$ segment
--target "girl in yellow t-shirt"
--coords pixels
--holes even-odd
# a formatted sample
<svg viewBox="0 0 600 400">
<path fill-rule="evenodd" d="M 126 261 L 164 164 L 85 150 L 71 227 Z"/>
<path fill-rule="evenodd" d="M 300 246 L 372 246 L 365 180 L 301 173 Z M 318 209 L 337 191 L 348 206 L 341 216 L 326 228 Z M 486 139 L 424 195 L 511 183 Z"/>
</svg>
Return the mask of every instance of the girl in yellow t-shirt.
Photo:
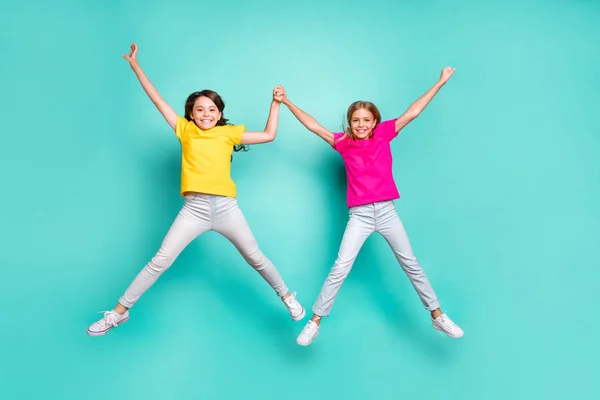
<svg viewBox="0 0 600 400">
<path fill-rule="evenodd" d="M 186 201 L 165 237 L 158 252 L 138 274 L 121 297 L 113 310 L 104 312 L 104 317 L 88 326 L 87 333 L 92 336 L 100 336 L 129 319 L 129 310 L 145 291 L 149 289 L 163 272 L 170 267 L 185 247 L 201 234 L 210 230 L 218 232 L 230 240 L 244 258 L 268 283 L 283 301 L 294 321 L 300 321 L 305 315 L 305 310 L 296 299 L 296 293 L 291 294 L 273 263 L 262 253 L 237 203 L 235 185 L 230 176 L 231 152 L 245 149 L 245 145 L 272 142 L 276 137 L 280 104 L 283 99 L 283 89 L 279 86 L 275 88 L 269 115 L 265 130 L 261 132 L 246 131 L 243 125 L 229 125 L 223 115 L 224 103 L 218 93 L 208 90 L 192 93 L 185 103 L 185 117 L 180 116 L 165 102 L 139 66 L 137 59 L 137 44 L 132 44 L 129 55 L 123 55 L 135 73 L 146 93 L 174 131 L 181 144 L 182 150 L 181 192 Z"/>
</svg>

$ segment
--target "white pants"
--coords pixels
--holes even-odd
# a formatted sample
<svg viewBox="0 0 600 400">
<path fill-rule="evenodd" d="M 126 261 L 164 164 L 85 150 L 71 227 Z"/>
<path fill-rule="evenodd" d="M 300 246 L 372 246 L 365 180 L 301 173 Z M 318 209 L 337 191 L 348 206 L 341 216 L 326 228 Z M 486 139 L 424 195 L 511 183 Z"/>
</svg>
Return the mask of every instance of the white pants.
<svg viewBox="0 0 600 400">
<path fill-rule="evenodd" d="M 393 201 L 385 201 L 350 208 L 350 215 L 335 263 L 327 277 L 319 295 L 313 307 L 313 311 L 316 315 L 323 316 L 329 315 L 336 296 L 343 282 L 347 277 L 362 246 L 366 240 L 372 233 L 377 232 L 383 236 L 393 251 L 400 265 L 410 280 L 426 309 L 431 311 L 440 307 L 434 291 L 427 277 L 420 266 L 414 254 L 402 223 L 397 214 Z"/>
<path fill-rule="evenodd" d="M 163 272 L 169 268 L 184 249 L 196 238 L 205 232 L 210 230 L 218 232 L 231 241 L 244 258 L 270 285 L 280 297 L 287 293 L 288 289 L 276 268 L 268 258 L 264 256 L 259 247 L 235 198 L 200 194 L 188 194 L 183 206 L 164 239 L 159 250 L 149 263 L 142 269 L 121 297 L 118 303 L 130 309 L 140 297 L 153 285 Z"/>
</svg>

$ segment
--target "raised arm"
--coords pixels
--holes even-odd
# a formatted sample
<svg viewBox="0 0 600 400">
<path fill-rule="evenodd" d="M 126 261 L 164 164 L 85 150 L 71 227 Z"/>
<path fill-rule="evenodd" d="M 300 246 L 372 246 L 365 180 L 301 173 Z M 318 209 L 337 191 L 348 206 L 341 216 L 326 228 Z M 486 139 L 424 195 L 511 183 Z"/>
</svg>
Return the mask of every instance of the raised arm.
<svg viewBox="0 0 600 400">
<path fill-rule="evenodd" d="M 283 87 L 277 86 L 273 91 L 273 97 L 265 130 L 261 132 L 245 131 L 242 136 L 240 143 L 246 145 L 267 143 L 275 140 L 278 126 L 278 120 Z"/>
<path fill-rule="evenodd" d="M 433 87 L 432 87 L 409 107 L 400 117 L 396 119 L 395 126 L 396 133 L 397 133 L 418 116 L 423 111 L 433 98 L 453 74 L 456 69 L 451 67 L 448 67 L 443 69 L 440 77 Z"/>
<path fill-rule="evenodd" d="M 141 84 L 144 90 L 156 107 L 174 131 L 176 129 L 177 115 L 168 103 L 164 101 L 159 93 L 147 77 L 139 65 L 137 59 L 137 53 L 138 49 L 135 43 L 131 45 L 131 50 L 128 56 L 124 54 L 122 55 L 129 63 Z"/>
<path fill-rule="evenodd" d="M 287 95 L 284 89 L 284 93 L 282 103 L 286 105 L 293 114 L 307 129 L 316 134 L 324 140 L 330 145 L 334 145 L 334 137 L 333 133 L 328 130 L 320 125 L 314 118 L 302 110 L 294 104 L 288 99 Z"/>
</svg>

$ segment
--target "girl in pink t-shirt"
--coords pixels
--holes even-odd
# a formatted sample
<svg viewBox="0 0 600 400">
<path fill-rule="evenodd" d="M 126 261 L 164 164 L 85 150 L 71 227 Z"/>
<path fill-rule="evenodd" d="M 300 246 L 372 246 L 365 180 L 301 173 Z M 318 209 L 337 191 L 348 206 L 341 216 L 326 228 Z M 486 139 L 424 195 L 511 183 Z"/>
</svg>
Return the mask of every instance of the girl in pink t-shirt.
<svg viewBox="0 0 600 400">
<path fill-rule="evenodd" d="M 313 315 L 297 339 L 297 344 L 308 346 L 319 333 L 321 317 L 329 315 L 336 296 L 343 282 L 347 276 L 364 242 L 372 233 L 377 232 L 383 236 L 394 252 L 399 263 L 407 275 L 425 307 L 430 312 L 433 327 L 454 338 L 463 337 L 463 331 L 440 310 L 440 304 L 430 283 L 413 253 L 403 225 L 396 212 L 394 200 L 400 198 L 392 172 L 392 158 L 390 143 L 407 124 L 417 117 L 452 75 L 456 69 L 448 67 L 443 70 L 437 83 L 407 109 L 399 118 L 383 121 L 376 106 L 370 102 L 358 101 L 349 106 L 347 113 L 348 127 L 345 132 L 333 133 L 323 127 L 312 117 L 293 104 L 285 94 L 283 102 L 305 127 L 319 136 L 335 149 L 343 157 L 347 178 L 347 204 L 351 212 L 334 265 L 327 277 L 313 308 Z"/>
</svg>

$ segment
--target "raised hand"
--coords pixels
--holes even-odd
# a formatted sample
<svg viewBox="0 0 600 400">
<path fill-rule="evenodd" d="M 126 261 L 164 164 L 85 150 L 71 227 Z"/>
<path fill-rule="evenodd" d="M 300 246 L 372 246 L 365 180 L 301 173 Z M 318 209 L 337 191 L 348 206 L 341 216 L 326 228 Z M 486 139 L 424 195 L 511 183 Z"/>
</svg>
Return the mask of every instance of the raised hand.
<svg viewBox="0 0 600 400">
<path fill-rule="evenodd" d="M 280 103 L 285 99 L 285 95 L 286 96 L 284 87 L 280 85 L 279 85 L 273 89 L 273 100 L 274 100 Z"/>
<path fill-rule="evenodd" d="M 137 45 L 134 42 L 130 47 L 130 51 L 128 56 L 124 54 L 121 56 L 124 58 L 128 61 L 131 67 L 132 67 L 138 64 L 137 57 L 137 53 L 138 49 Z"/>
<path fill-rule="evenodd" d="M 448 67 L 447 67 L 442 70 L 440 78 L 440 81 L 444 83 L 448 81 L 454 72 L 455 72 L 456 68 Z"/>
<path fill-rule="evenodd" d="M 177 114 L 161 96 L 157 90 L 147 77 L 138 63 L 137 56 L 138 47 L 135 43 L 131 44 L 129 55 L 122 54 L 122 57 L 128 61 L 132 70 L 135 74 L 144 90 L 148 96 L 173 130 L 176 130 Z"/>
</svg>

